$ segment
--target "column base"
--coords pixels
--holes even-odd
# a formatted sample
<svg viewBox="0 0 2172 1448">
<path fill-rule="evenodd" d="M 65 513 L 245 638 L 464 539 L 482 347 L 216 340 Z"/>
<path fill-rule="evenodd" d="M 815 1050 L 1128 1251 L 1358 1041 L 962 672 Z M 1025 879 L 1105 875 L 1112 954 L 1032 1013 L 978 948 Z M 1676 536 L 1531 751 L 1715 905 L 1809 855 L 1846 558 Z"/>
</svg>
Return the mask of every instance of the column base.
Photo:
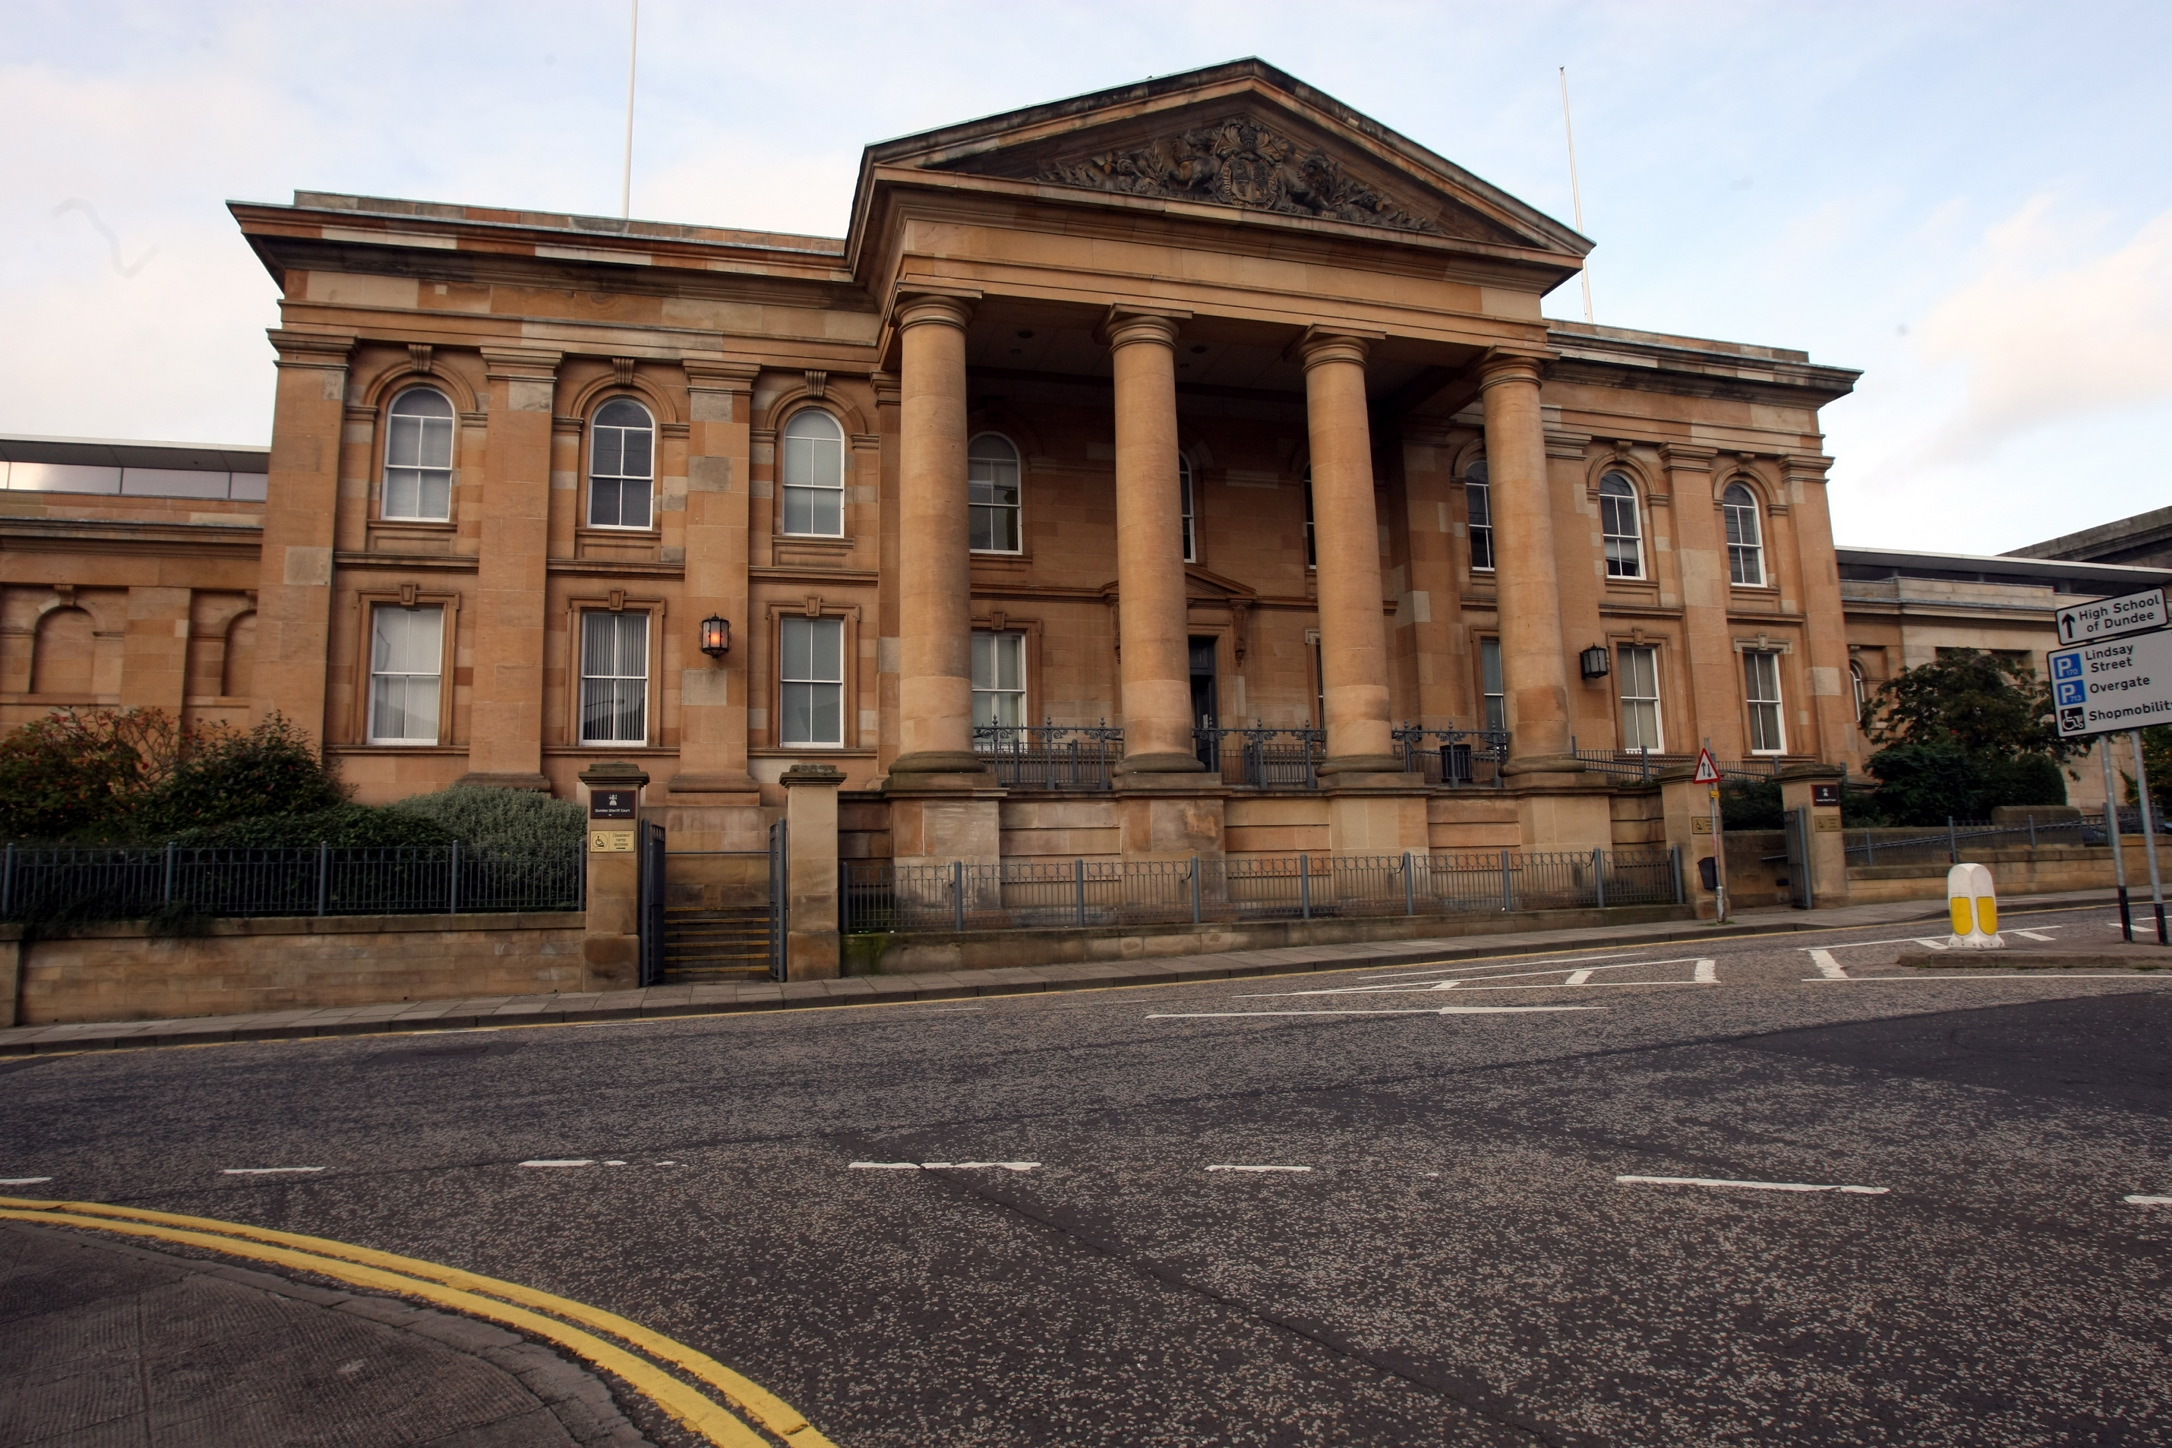
<svg viewBox="0 0 2172 1448">
<path fill-rule="evenodd" d="M 1115 767 L 1114 774 L 1120 779 L 1126 775 L 1147 776 L 1164 776 L 1205 773 L 1205 765 L 1192 753 L 1167 753 L 1126 756 Z"/>
<path fill-rule="evenodd" d="M 1358 774 L 1363 775 L 1405 775 L 1407 762 L 1398 754 L 1375 755 L 1351 755 L 1328 757 L 1317 767 L 1316 774 L 1323 778 L 1340 775 Z"/>
<path fill-rule="evenodd" d="M 1532 775 L 1579 775 L 1586 772 L 1584 762 L 1571 755 L 1534 755 L 1513 757 L 1501 767 L 1502 776 L 1509 777 Z"/>
<path fill-rule="evenodd" d="M 549 794 L 551 787 L 548 779 L 543 773 L 509 772 L 477 772 L 471 771 L 459 777 L 455 782 L 456 787 L 502 788 Z"/>
</svg>

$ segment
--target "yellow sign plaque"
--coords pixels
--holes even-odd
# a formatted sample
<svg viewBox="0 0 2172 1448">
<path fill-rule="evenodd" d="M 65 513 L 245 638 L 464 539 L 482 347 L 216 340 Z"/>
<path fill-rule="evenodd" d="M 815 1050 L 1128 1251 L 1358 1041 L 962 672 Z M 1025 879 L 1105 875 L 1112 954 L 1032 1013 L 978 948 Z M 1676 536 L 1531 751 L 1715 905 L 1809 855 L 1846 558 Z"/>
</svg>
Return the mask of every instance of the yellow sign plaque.
<svg viewBox="0 0 2172 1448">
<path fill-rule="evenodd" d="M 593 830 L 589 832 L 590 853 L 629 852 L 634 850 L 634 830 Z"/>
</svg>

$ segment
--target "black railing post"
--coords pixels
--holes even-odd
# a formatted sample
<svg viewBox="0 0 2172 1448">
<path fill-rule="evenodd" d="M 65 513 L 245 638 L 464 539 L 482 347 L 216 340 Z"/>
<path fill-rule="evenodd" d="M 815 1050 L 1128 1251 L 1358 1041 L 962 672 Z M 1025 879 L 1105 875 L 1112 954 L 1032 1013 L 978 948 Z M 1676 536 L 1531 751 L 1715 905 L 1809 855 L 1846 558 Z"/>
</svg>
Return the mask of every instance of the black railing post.
<svg viewBox="0 0 2172 1448">
<path fill-rule="evenodd" d="M 963 933 L 965 929 L 964 863 L 956 860 L 953 864 L 954 926 L 956 933 Z"/>
<path fill-rule="evenodd" d="M 1403 869 L 1406 916 L 1415 916 L 1414 852 L 1405 851 L 1403 861 Z"/>
<path fill-rule="evenodd" d="M 1597 907 L 1602 910 L 1606 908 L 1605 854 L 1602 849 L 1595 848 L 1593 852 L 1593 865 Z"/>
<path fill-rule="evenodd" d="M 1513 913 L 1514 901 L 1511 868 L 1511 851 L 1504 849 L 1501 853 L 1502 898 L 1502 908 L 1505 913 Z"/>
<path fill-rule="evenodd" d="M 318 855 L 316 889 L 316 914 L 321 917 L 327 915 L 329 899 L 329 842 L 320 840 Z"/>
<path fill-rule="evenodd" d="M 172 905 L 176 856 L 176 844 L 169 839 L 163 850 L 162 873 L 162 908 Z"/>
<path fill-rule="evenodd" d="M 1087 922 L 1087 901 L 1085 875 L 1085 863 L 1082 857 L 1074 858 L 1074 871 L 1076 902 L 1076 922 L 1078 928 L 1085 929 Z"/>
<path fill-rule="evenodd" d="M 1191 888 L 1193 924 L 1197 925 L 1201 923 L 1202 915 L 1201 885 L 1200 873 L 1201 869 L 1200 857 L 1196 854 L 1192 857 L 1191 868 Z"/>
<path fill-rule="evenodd" d="M 1954 816 L 1949 815 L 1948 820 L 1949 854 L 1949 865 L 1958 863 L 1958 852 L 1956 820 Z"/>
<path fill-rule="evenodd" d="M 1686 894 L 1682 850 L 1678 844 L 1670 848 L 1670 860 L 1675 904 L 1680 905 L 1686 903 Z"/>
<path fill-rule="evenodd" d="M 449 847 L 449 884 L 447 914 L 458 914 L 459 898 L 460 844 L 456 839 Z"/>
<path fill-rule="evenodd" d="M 16 844 L 10 840 L 5 847 L 4 861 L 0 861 L 0 920 L 6 919 L 11 912 L 13 904 L 13 890 L 16 856 Z"/>
<path fill-rule="evenodd" d="M 1309 921 L 1311 917 L 1311 902 L 1309 860 L 1309 854 L 1301 853 L 1299 857 L 1300 871 L 1300 894 L 1302 918 Z"/>
</svg>

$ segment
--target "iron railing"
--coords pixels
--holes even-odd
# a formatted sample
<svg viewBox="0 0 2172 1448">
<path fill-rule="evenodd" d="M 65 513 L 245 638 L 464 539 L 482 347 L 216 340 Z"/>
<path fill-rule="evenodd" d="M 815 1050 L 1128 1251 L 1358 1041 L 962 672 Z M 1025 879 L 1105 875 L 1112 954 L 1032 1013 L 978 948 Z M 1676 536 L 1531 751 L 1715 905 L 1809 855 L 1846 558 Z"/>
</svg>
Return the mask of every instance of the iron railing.
<svg viewBox="0 0 2172 1448">
<path fill-rule="evenodd" d="M 842 861 L 842 927 L 849 932 L 957 932 L 1036 928 L 1080 928 L 1194 922 L 1430 915 L 1681 903 L 1685 897 L 1679 852 L 1662 846 L 1568 854 L 1503 850 L 1369 856 L 1310 855 L 1132 860 L 1006 861 L 999 864 L 898 865 L 883 861 Z"/>
<path fill-rule="evenodd" d="M 1391 733 L 1403 756 L 1405 770 L 1420 774 L 1428 785 L 1491 785 L 1500 788 L 1505 782 L 1502 768 L 1508 757 L 1510 734 L 1504 730 L 1429 729 L 1407 724 Z"/>
<path fill-rule="evenodd" d="M 1698 756 L 1693 754 L 1664 753 L 1647 750 L 1598 751 L 1580 749 L 1572 737 L 1570 752 L 1588 771 L 1642 783 L 1650 782 L 1658 771 L 1675 766 L 1695 766 Z M 1766 757 L 1744 760 L 1715 760 L 1722 778 L 1762 782 L 1773 778 L 1784 765 L 1801 761 L 1780 757 Z"/>
<path fill-rule="evenodd" d="M 1123 753 L 1123 729 L 1102 724 L 1094 726 L 1058 726 L 1051 723 L 1040 726 L 976 726 L 973 731 L 973 750 L 987 761 L 1001 786 L 1026 789 L 1107 791 L 1113 787 L 1113 769 Z"/>
<path fill-rule="evenodd" d="M 2103 814 L 2040 820 L 2030 817 L 2017 824 L 1949 818 L 1946 826 L 1917 829 L 1857 829 L 1844 831 L 1846 857 L 1852 865 L 1897 865 L 1942 862 L 1954 865 L 1970 854 L 1999 850 L 2061 846 L 2104 846 L 2108 838 Z M 2122 829 L 2137 832 L 2141 829 L 2138 809 L 2122 811 Z"/>
<path fill-rule="evenodd" d="M 1268 726 L 1256 720 L 1253 726 L 1221 726 L 1210 717 L 1194 729 L 1195 751 L 1210 775 L 1218 776 L 1222 781 L 1265 790 L 1309 790 L 1318 788 L 1318 767 L 1325 757 L 1326 730 L 1302 726 Z"/>
<path fill-rule="evenodd" d="M 583 907 L 586 870 L 583 850 L 516 855 L 477 852 L 460 846 L 243 848 L 137 847 L 28 847 L 10 844 L 0 849 L 0 921 L 138 919 L 181 908 L 210 916 L 365 915 L 579 910 Z"/>
</svg>

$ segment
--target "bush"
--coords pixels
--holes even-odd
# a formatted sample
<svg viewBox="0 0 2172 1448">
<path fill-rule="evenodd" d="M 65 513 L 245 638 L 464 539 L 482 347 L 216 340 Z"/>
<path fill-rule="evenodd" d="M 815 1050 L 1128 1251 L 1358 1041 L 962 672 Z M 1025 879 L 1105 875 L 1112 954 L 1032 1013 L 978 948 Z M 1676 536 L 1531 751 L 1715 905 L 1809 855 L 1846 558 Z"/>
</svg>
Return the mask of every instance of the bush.
<svg viewBox="0 0 2172 1448">
<path fill-rule="evenodd" d="M 105 833 L 140 805 L 148 793 L 169 778 L 186 744 L 172 718 L 153 707 L 124 710 L 62 711 L 20 727 L 0 740 L 0 839 L 59 840 Z"/>
<path fill-rule="evenodd" d="M 146 794 L 127 822 L 130 832 L 140 839 L 163 839 L 196 829 L 265 817 L 318 814 L 346 802 L 348 792 L 313 742 L 295 725 L 274 713 L 243 735 L 222 729 L 188 740 L 177 765 L 164 780 Z"/>
<path fill-rule="evenodd" d="M 2056 762 L 2047 754 L 2000 756 L 1971 752 L 1949 742 L 1896 745 L 1876 753 L 1868 762 L 1868 768 L 1880 781 L 1875 803 L 1876 823 L 1905 827 L 1942 826 L 1948 818 L 1986 820 L 1993 808 L 2003 805 L 2056 805 L 2066 803 L 2064 779 Z"/>
<path fill-rule="evenodd" d="M 579 805 L 526 790 L 468 786 L 456 786 L 431 794 L 416 796 L 394 803 L 388 809 L 434 823 L 467 846 L 482 852 L 501 854 L 553 853 L 580 849 L 585 841 L 586 817 Z"/>
<path fill-rule="evenodd" d="M 455 839 L 453 833 L 424 817 L 392 809 L 344 803 L 310 813 L 259 816 L 183 831 L 172 837 L 178 845 L 197 847 L 256 848 L 314 847 L 321 842 L 337 847 L 448 846 Z"/>
<path fill-rule="evenodd" d="M 1784 809 L 1780 784 L 1775 780 L 1726 782 L 1721 787 L 1722 826 L 1729 830 L 1777 830 L 1784 827 Z"/>
</svg>

